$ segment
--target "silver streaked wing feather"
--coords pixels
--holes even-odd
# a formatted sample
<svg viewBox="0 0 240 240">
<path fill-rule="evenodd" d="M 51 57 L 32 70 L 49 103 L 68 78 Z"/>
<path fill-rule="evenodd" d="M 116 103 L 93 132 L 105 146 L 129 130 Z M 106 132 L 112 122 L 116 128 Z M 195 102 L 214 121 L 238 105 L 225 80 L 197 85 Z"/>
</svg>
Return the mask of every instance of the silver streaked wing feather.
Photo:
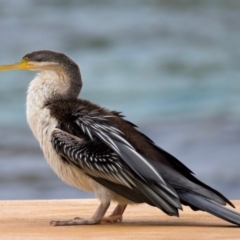
<svg viewBox="0 0 240 240">
<path fill-rule="evenodd" d="M 88 147 L 78 138 L 68 133 L 56 128 L 52 133 L 52 145 L 58 154 L 59 154 L 66 160 L 70 163 L 76 166 L 82 170 L 86 173 L 91 176 L 102 178 L 115 183 L 123 185 L 129 188 L 135 185 L 132 179 L 131 181 L 131 173 L 123 166 L 114 152 L 108 154 L 108 158 L 105 158 L 105 161 L 101 160 L 104 158 L 104 153 L 98 152 L 98 156 L 95 155 L 94 145 Z M 102 159 L 98 157 L 103 154 Z"/>
<path fill-rule="evenodd" d="M 102 131 L 97 131 L 89 125 L 86 126 L 86 123 L 90 123 L 90 120 L 84 120 L 78 119 L 79 131 L 85 132 L 90 140 L 84 138 L 82 139 L 62 130 L 58 128 L 55 128 L 52 133 L 52 145 L 58 154 L 62 156 L 63 160 L 79 168 L 96 181 L 110 189 L 135 202 L 144 201 L 150 204 L 158 207 L 167 213 L 174 215 L 178 215 L 177 209 L 182 208 L 178 197 L 174 189 L 168 184 L 159 180 L 159 176 L 155 176 L 153 171 L 146 163 L 145 159 L 141 159 L 141 157 L 130 144 L 126 144 L 125 139 L 121 136 L 116 135 L 116 130 L 114 134 L 101 130 Z M 101 143 L 101 146 L 107 148 L 113 155 L 106 154 L 105 162 L 104 158 L 101 154 L 101 150 L 93 148 L 88 151 L 89 143 L 91 146 L 95 142 Z M 91 153 L 95 155 L 96 162 L 91 160 Z M 91 132 L 93 139 L 97 138 L 99 141 L 92 140 L 88 133 Z M 85 129 L 89 127 L 89 132 Z M 126 188 L 121 189 L 121 185 Z"/>
<path fill-rule="evenodd" d="M 118 154 L 119 157 L 137 174 L 144 179 L 145 178 L 151 179 L 155 181 L 160 185 L 167 191 L 175 197 L 178 197 L 174 189 L 168 187 L 163 178 L 150 162 L 137 152 L 131 144 L 123 137 L 123 133 L 115 127 L 110 125 L 108 121 L 102 121 L 97 122 L 89 117 L 80 116 L 82 117 L 77 118 L 76 123 L 80 126 L 85 125 L 85 129 L 87 127 L 91 129 L 91 134 L 99 139 L 105 143 L 109 147 Z M 101 118 L 107 119 L 102 116 Z"/>
</svg>

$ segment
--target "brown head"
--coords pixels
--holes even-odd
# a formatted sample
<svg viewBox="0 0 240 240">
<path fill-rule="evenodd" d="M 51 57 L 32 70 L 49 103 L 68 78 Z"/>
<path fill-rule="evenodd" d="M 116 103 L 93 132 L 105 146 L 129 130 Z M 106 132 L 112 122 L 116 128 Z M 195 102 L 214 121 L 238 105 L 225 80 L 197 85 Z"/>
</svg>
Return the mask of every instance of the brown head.
<svg viewBox="0 0 240 240">
<path fill-rule="evenodd" d="M 20 62 L 14 64 L 4 65 L 0 66 L 0 71 L 17 69 L 21 70 L 44 71 L 53 71 L 59 74 L 59 76 L 63 74 L 66 75 L 69 82 L 73 91 L 78 92 L 81 90 L 82 84 L 81 76 L 79 68 L 77 64 L 67 56 L 65 54 L 48 50 L 42 50 L 40 51 L 35 51 L 31 53 L 27 54 L 22 58 Z"/>
</svg>

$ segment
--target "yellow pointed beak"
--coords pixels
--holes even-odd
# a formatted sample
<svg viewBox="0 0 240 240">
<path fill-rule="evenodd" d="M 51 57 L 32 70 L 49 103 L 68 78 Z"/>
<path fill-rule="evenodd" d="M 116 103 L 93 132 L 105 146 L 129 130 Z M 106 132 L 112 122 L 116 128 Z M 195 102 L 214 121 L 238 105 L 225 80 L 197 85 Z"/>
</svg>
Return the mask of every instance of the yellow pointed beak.
<svg viewBox="0 0 240 240">
<path fill-rule="evenodd" d="M 17 69 L 22 70 L 36 70 L 36 69 L 32 63 L 31 65 L 27 59 L 22 59 L 19 63 L 4 65 L 0 66 L 0 71 L 11 70 Z"/>
</svg>

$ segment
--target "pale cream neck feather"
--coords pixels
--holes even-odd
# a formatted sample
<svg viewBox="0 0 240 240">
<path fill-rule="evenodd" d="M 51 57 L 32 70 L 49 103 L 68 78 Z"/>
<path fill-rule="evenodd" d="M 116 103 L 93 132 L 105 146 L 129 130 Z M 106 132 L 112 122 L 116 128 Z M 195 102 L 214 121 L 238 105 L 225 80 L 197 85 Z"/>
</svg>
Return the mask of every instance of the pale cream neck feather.
<svg viewBox="0 0 240 240">
<path fill-rule="evenodd" d="M 63 71 L 59 71 L 57 72 L 49 70 L 45 70 L 36 75 L 29 85 L 27 93 L 27 100 L 26 104 L 27 112 L 26 110 L 27 119 L 28 123 L 36 138 L 37 138 L 36 130 L 37 122 L 39 121 L 39 117 L 41 116 L 40 112 L 45 110 L 43 108 L 47 101 L 55 96 L 64 95 L 66 94 L 69 88 L 69 81 Z"/>
</svg>

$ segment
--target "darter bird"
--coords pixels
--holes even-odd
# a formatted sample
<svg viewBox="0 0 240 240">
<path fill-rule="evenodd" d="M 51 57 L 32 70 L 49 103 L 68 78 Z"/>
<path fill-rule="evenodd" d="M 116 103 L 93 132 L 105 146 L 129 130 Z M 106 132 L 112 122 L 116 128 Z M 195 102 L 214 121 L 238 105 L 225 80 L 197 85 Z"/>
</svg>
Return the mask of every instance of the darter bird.
<svg viewBox="0 0 240 240">
<path fill-rule="evenodd" d="M 205 211 L 234 224 L 240 225 L 240 214 L 223 206 L 227 204 L 234 206 L 225 196 L 196 178 L 191 170 L 173 156 L 159 147 L 149 138 L 137 130 L 135 125 L 124 119 L 121 113 L 103 108 L 87 100 L 77 98 L 83 85 L 78 65 L 65 54 L 51 51 L 36 51 L 25 55 L 19 63 L 0 66 L 0 70 L 22 69 L 40 71 L 29 85 L 27 95 L 27 119 L 30 127 L 42 150 L 47 161 L 55 173 L 66 183 L 77 188 L 94 193 L 99 200 L 100 204 L 93 216 L 89 219 L 77 218 L 66 221 L 50 221 L 54 226 L 71 225 L 96 224 L 106 221 L 111 222 L 121 222 L 123 213 L 128 204 L 136 204 L 145 203 L 158 208 L 170 216 L 178 216 L 183 204 L 188 206 L 194 210 L 200 210 Z M 104 216 L 112 201 L 119 203 L 110 216 Z"/>
</svg>

